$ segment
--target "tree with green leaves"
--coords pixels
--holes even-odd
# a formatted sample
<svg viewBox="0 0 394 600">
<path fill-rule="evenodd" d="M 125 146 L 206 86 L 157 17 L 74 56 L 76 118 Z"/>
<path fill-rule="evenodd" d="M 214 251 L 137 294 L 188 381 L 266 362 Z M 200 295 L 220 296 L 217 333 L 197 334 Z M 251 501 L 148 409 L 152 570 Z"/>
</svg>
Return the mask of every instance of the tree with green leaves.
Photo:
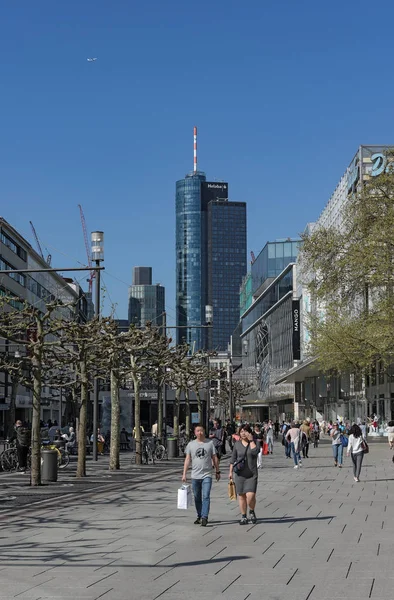
<svg viewBox="0 0 394 600">
<path fill-rule="evenodd" d="M 301 256 L 302 278 L 312 297 L 312 309 L 307 326 L 311 334 L 309 354 L 316 356 L 323 371 L 346 372 L 366 372 L 378 360 L 387 366 L 393 363 L 394 356 L 394 173 L 390 167 L 386 172 L 363 182 L 346 203 L 341 227 L 317 228 L 308 235 L 304 235 Z M 389 166 L 394 158 L 393 152 L 389 152 L 387 158 Z"/>
</svg>

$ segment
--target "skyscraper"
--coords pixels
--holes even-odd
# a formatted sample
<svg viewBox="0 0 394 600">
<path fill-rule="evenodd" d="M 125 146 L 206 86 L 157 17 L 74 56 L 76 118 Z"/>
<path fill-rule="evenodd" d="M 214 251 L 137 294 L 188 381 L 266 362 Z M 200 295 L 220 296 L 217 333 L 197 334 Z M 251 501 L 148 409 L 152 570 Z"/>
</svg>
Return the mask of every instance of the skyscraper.
<svg viewBox="0 0 394 600">
<path fill-rule="evenodd" d="M 152 267 L 135 267 L 133 270 L 133 283 L 129 289 L 129 298 L 128 317 L 129 323 L 138 326 L 144 326 L 147 322 L 151 322 L 155 325 L 160 326 L 163 324 L 163 314 L 165 310 L 165 288 L 159 284 L 152 285 Z"/>
<path fill-rule="evenodd" d="M 187 341 L 194 350 L 213 348 L 219 350 L 224 350 L 239 319 L 239 288 L 246 271 L 246 203 L 234 203 L 228 201 L 228 184 L 224 182 L 207 182 L 205 173 L 197 170 L 196 142 L 196 127 L 194 133 L 195 139 L 194 170 L 176 183 L 176 293 L 177 343 Z M 208 331 L 204 328 L 206 305 L 214 306 L 213 329 L 208 337 Z M 221 336 L 216 332 L 222 329 Z"/>
<path fill-rule="evenodd" d="M 133 276 L 132 285 L 152 285 L 152 267 L 133 267 Z"/>
<path fill-rule="evenodd" d="M 212 200 L 208 205 L 207 221 L 208 225 L 208 303 L 213 309 L 213 327 L 209 337 L 209 346 L 211 350 L 226 351 L 232 334 L 239 320 L 239 289 L 247 270 L 246 257 L 246 202 L 231 202 L 224 200 Z"/>
</svg>

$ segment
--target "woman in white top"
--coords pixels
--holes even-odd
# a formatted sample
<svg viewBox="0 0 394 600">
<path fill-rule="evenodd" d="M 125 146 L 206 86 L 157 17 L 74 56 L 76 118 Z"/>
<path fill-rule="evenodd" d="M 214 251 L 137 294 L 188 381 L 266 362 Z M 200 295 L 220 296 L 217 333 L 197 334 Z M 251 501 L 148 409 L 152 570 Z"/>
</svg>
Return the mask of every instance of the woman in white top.
<svg viewBox="0 0 394 600">
<path fill-rule="evenodd" d="M 352 460 L 353 464 L 353 468 L 354 478 L 355 482 L 359 482 L 359 478 L 364 454 L 364 448 L 363 444 L 364 442 L 361 430 L 359 426 L 354 423 L 351 428 L 349 433 L 349 437 L 347 449 L 347 456 L 351 455 Z"/>
<path fill-rule="evenodd" d="M 390 449 L 393 449 L 394 447 L 394 421 L 390 421 L 387 426 L 386 430 L 388 434 L 388 441 Z"/>
</svg>

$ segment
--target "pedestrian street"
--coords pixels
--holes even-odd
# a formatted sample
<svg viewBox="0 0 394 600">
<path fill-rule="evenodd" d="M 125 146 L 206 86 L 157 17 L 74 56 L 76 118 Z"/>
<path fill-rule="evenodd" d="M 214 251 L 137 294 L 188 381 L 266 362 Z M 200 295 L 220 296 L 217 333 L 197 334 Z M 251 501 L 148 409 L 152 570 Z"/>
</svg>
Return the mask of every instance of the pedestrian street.
<svg viewBox="0 0 394 600">
<path fill-rule="evenodd" d="M 194 525 L 195 509 L 177 510 L 177 490 L 181 483 L 182 463 L 165 473 L 165 478 L 139 479 L 133 486 L 129 476 L 127 485 L 86 496 L 68 498 L 64 503 L 27 508 L 16 514 L 1 514 L 0 552 L 0 600 L 60 600 L 74 598 L 81 600 L 158 600 L 175 600 L 202 597 L 212 600 L 276 600 L 287 598 L 294 600 L 325 600 L 334 598 L 391 600 L 394 580 L 393 558 L 394 466 L 388 445 L 382 442 L 370 443 L 370 453 L 365 456 L 359 484 L 354 482 L 350 459 L 345 457 L 343 469 L 334 468 L 330 444 L 326 441 L 315 451 L 312 447 L 300 470 L 294 470 L 292 460 L 285 458 L 282 446 L 276 442 L 273 455 L 266 456 L 259 477 L 256 512 L 259 523 L 240 526 L 237 502 L 228 500 L 227 490 L 228 454 L 221 462 L 222 481 L 212 485 L 211 510 L 207 528 Z"/>
</svg>

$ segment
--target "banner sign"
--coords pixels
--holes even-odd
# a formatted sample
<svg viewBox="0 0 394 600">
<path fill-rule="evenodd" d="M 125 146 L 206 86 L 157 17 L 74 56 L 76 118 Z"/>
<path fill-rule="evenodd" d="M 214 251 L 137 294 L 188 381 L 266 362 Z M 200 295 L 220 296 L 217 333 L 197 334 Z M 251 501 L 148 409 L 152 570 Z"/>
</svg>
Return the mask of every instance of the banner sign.
<svg viewBox="0 0 394 600">
<path fill-rule="evenodd" d="M 300 332 L 300 300 L 292 300 L 292 316 L 293 334 L 292 338 L 293 346 L 293 360 L 301 360 L 301 346 L 300 339 L 301 341 Z"/>
</svg>

